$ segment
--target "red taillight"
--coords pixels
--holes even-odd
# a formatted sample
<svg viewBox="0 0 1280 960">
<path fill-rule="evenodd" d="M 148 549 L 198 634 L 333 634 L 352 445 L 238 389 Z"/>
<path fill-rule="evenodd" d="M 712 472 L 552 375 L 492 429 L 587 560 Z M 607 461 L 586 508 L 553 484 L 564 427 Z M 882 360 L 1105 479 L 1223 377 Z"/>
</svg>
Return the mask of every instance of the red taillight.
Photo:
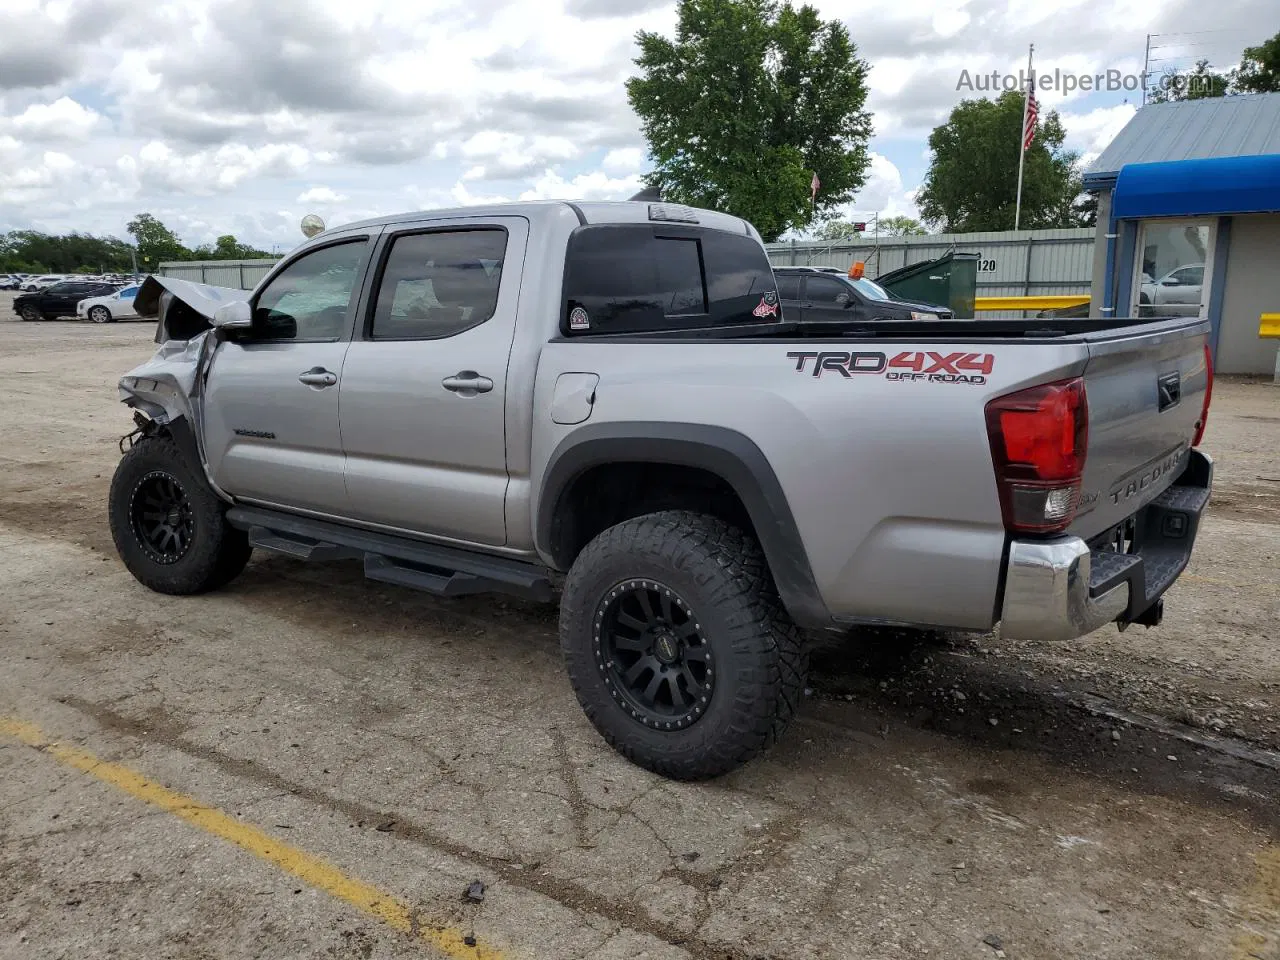
<svg viewBox="0 0 1280 960">
<path fill-rule="evenodd" d="M 1076 378 L 1034 387 L 992 400 L 986 405 L 986 420 L 1005 526 L 1009 531 L 1043 533 L 1061 531 L 1071 524 L 1078 506 L 1087 447 L 1088 416 L 1084 380 Z"/>
<path fill-rule="evenodd" d="M 1199 446 L 1205 432 L 1211 401 L 1214 376 L 1212 356 L 1209 344 L 1207 342 L 1204 347 L 1204 354 L 1207 378 L 1200 419 L 1196 422 L 1192 446 Z"/>
</svg>

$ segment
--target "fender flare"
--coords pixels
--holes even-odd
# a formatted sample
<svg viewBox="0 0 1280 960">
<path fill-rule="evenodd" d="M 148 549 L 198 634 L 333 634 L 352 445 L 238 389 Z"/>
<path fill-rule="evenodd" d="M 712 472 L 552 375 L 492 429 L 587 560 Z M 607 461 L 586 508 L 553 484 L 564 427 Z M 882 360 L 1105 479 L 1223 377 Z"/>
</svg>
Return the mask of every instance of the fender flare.
<svg viewBox="0 0 1280 960">
<path fill-rule="evenodd" d="M 557 556 L 553 547 L 555 522 L 574 480 L 592 467 L 619 462 L 643 462 L 702 468 L 724 480 L 735 492 L 746 509 L 763 550 L 781 600 L 794 621 L 802 627 L 817 629 L 830 627 L 833 620 L 820 595 L 794 516 L 776 475 L 766 456 L 748 436 L 726 427 L 693 423 L 632 421 L 586 425 L 561 441 L 549 458 L 538 497 L 534 534 L 536 550 L 557 569 L 566 570 L 572 558 Z"/>
</svg>

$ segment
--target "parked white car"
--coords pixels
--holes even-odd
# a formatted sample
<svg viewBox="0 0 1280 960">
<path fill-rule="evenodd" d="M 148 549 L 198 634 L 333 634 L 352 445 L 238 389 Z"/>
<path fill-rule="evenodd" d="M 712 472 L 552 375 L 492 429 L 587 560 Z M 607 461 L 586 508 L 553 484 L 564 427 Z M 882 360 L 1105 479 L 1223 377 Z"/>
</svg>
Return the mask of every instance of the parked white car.
<svg viewBox="0 0 1280 960">
<path fill-rule="evenodd" d="M 1172 316 L 1195 316 L 1200 312 L 1205 266 L 1202 262 L 1180 266 L 1166 274 L 1158 281 L 1154 281 L 1146 274 L 1142 274 L 1139 314 L 1143 316 L 1165 315 Z"/>
<path fill-rule="evenodd" d="M 119 290 L 113 294 L 89 298 L 79 301 L 76 310 L 78 318 L 86 318 L 96 323 L 107 323 L 122 319 L 136 318 L 138 316 L 134 308 L 134 300 L 140 284 L 133 284 Z"/>
<path fill-rule="evenodd" d="M 66 278 L 60 275 L 44 275 L 29 278 L 25 281 L 21 289 L 26 292 L 36 292 L 47 288 L 66 279 Z"/>
</svg>

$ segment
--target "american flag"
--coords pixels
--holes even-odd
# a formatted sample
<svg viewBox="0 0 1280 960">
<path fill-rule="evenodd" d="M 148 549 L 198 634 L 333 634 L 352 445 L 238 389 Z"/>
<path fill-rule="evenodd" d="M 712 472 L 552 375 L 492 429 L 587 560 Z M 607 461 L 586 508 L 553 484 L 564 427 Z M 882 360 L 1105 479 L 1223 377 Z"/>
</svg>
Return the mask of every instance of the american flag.
<svg viewBox="0 0 1280 960">
<path fill-rule="evenodd" d="M 1038 115 L 1038 108 L 1034 92 L 1035 82 L 1033 74 L 1030 81 L 1027 97 L 1023 135 L 1023 151 L 1027 150 L 1033 142 Z"/>
</svg>

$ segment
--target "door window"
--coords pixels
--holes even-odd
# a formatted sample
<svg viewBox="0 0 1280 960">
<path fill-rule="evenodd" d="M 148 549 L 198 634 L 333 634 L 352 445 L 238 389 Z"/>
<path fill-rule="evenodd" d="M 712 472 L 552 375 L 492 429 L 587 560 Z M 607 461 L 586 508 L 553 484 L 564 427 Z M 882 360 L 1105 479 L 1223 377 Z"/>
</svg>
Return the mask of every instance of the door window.
<svg viewBox="0 0 1280 960">
<path fill-rule="evenodd" d="M 798 301 L 801 297 L 800 293 L 801 277 L 795 274 L 778 274 L 776 278 L 779 298 L 784 301 Z"/>
<path fill-rule="evenodd" d="M 749 324 L 778 320 L 777 283 L 762 244 L 747 235 L 697 227 L 659 227 L 648 224 L 596 224 L 578 227 L 571 236 L 566 255 L 562 330 L 569 335 L 617 334 L 698 329 L 733 324 Z"/>
<path fill-rule="evenodd" d="M 490 320 L 496 309 L 507 242 L 507 232 L 499 227 L 402 235 L 394 240 L 380 280 L 370 334 L 374 340 L 412 340 L 448 338 Z"/>
<path fill-rule="evenodd" d="M 365 252 L 366 242 L 363 238 L 322 248 L 308 253 L 293 261 L 271 280 L 256 299 L 253 321 L 255 339 L 276 340 L 325 341 L 337 340 L 342 336 Z"/>
<path fill-rule="evenodd" d="M 1202 315 L 1209 298 L 1206 288 L 1206 265 L 1212 261 L 1213 230 L 1209 221 L 1175 221 L 1155 220 L 1142 224 L 1135 265 L 1135 275 L 1130 306 L 1131 315 L 1146 317 L 1168 315 Z"/>
<path fill-rule="evenodd" d="M 851 297 L 851 293 L 847 285 L 840 281 L 829 277 L 811 276 L 806 279 L 806 300 L 812 302 L 814 306 L 833 307 L 842 307 L 848 303 Z"/>
</svg>

